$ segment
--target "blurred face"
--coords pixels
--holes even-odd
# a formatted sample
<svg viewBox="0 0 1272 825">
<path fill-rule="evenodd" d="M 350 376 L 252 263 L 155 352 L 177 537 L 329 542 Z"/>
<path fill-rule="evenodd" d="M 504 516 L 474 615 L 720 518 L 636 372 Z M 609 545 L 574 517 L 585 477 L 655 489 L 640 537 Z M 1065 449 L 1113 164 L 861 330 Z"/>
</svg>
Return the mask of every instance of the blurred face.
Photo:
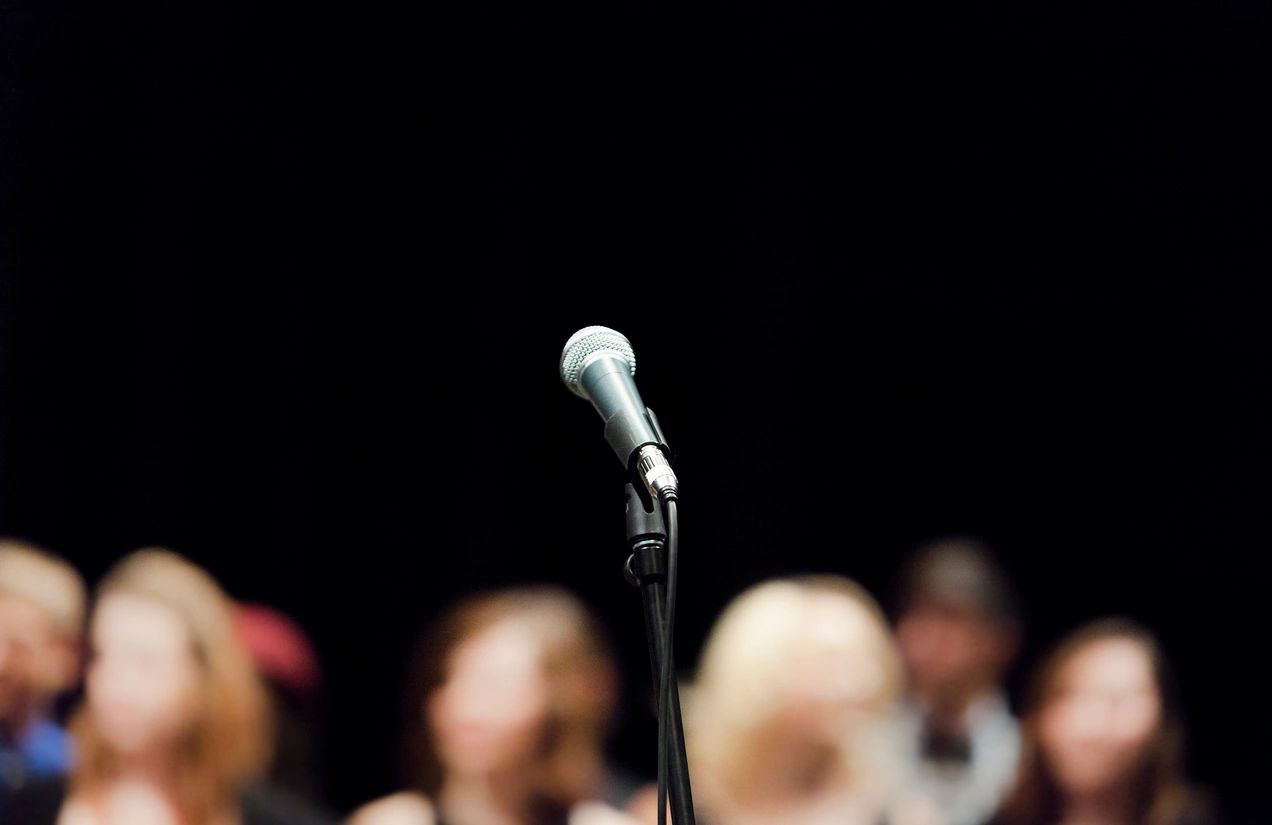
<svg viewBox="0 0 1272 825">
<path fill-rule="evenodd" d="M 192 726 L 199 700 L 200 668 L 193 655 L 190 635 L 182 618 L 167 606 L 135 596 L 120 594 L 107 596 L 97 608 L 91 628 L 92 657 L 87 676 L 87 702 L 93 723 L 106 743 L 125 756 L 139 756 L 168 749 Z"/>
<path fill-rule="evenodd" d="M 24 724 L 33 709 L 48 701 L 70 681 L 74 667 L 75 654 L 72 643 L 59 636 L 42 610 L 31 601 L 0 592 L 0 724 L 11 726 Z"/>
<path fill-rule="evenodd" d="M 810 604 L 804 625 L 804 633 L 786 668 L 782 683 L 783 710 L 775 721 L 791 735 L 802 738 L 833 739 L 860 720 L 880 712 L 887 702 L 888 675 L 882 660 L 877 625 L 862 607 L 837 595 L 817 595 Z"/>
<path fill-rule="evenodd" d="M 549 704 L 548 685 L 541 665 L 542 647 L 529 630 L 512 622 L 501 622 L 462 642 L 451 654 L 446 680 L 428 700 L 427 714 L 445 770 L 469 776 L 487 775 L 523 765 L 539 756 Z"/>
<path fill-rule="evenodd" d="M 921 602 L 908 609 L 897 624 L 896 635 L 914 692 L 922 698 L 934 703 L 955 702 L 967 699 L 973 694 L 996 684 L 1011 655 L 1013 645 L 1010 635 L 990 621 L 972 612 L 930 602 Z"/>
<path fill-rule="evenodd" d="M 1041 712 L 1038 734 L 1042 758 L 1063 794 L 1079 796 L 1107 791 L 1133 778 L 1144 759 L 1147 748 L 1161 721 L 1161 703 L 1149 656 L 1140 644 L 1130 639 L 1110 639 L 1093 642 L 1072 656 L 1058 674 L 1055 695 Z"/>
</svg>

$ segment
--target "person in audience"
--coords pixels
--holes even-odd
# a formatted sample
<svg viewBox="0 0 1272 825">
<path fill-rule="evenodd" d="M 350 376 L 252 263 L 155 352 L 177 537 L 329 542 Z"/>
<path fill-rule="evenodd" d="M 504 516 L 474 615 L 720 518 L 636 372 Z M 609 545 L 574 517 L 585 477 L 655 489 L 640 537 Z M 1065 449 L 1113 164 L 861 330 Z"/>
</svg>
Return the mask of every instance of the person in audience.
<svg viewBox="0 0 1272 825">
<path fill-rule="evenodd" d="M 1186 780 L 1184 770 L 1184 730 L 1179 699 L 1160 644 L 1149 630 L 1124 618 L 1099 620 L 1080 628 L 1061 642 L 1037 670 L 1023 713 L 1024 747 L 1020 778 L 997 819 L 997 825 L 1210 825 L 1217 820 L 1215 808 L 1205 795 Z"/>
<path fill-rule="evenodd" d="M 1017 599 L 1007 577 L 983 542 L 965 539 L 946 539 L 919 547 L 902 574 L 895 631 L 909 679 L 909 694 L 903 715 L 908 769 L 891 817 L 893 825 L 981 825 L 991 819 L 1015 780 L 1020 748 L 1019 726 L 1010 709 L 1002 683 L 1019 647 L 1021 622 Z"/>
<path fill-rule="evenodd" d="M 473 596 L 453 608 L 424 636 L 415 657 L 415 672 L 408 690 L 409 779 L 413 789 L 372 802 L 352 814 L 351 825 L 626 825 L 632 821 L 615 807 L 625 803 L 637 785 L 625 781 L 608 766 L 602 748 L 617 699 L 617 671 L 595 620 L 576 597 L 555 587 L 522 587 Z"/>
<path fill-rule="evenodd" d="M 72 689 L 78 681 L 81 664 L 81 640 L 86 594 L 82 578 L 69 564 L 32 545 L 14 540 L 0 540 L 0 800 L 32 780 L 62 775 L 70 768 L 72 757 L 71 739 L 54 716 L 58 697 Z"/>
<path fill-rule="evenodd" d="M 264 692 L 247 653 L 235 635 L 231 603 L 209 574 L 170 551 L 149 548 L 126 557 L 105 578 L 98 589 L 88 634 L 90 647 L 84 701 L 71 722 L 76 758 L 68 782 L 33 784 L 12 799 L 8 810 L 0 809 L 0 820 L 31 825 L 300 825 L 323 821 L 318 815 L 257 785 L 265 770 L 270 747 L 270 726 Z"/>
<path fill-rule="evenodd" d="M 317 651 L 302 627 L 291 617 L 274 607 L 255 603 L 238 603 L 234 615 L 237 634 L 247 649 L 269 695 L 275 730 L 274 756 L 268 778 L 271 784 L 318 805 L 326 805 L 321 779 L 322 767 L 321 738 L 322 680 Z"/>
<path fill-rule="evenodd" d="M 771 580 L 751 587 L 729 603 L 709 634 L 695 679 L 684 696 L 686 739 L 698 821 L 707 825 L 872 825 L 883 820 L 900 761 L 891 727 L 903 683 L 903 669 L 885 618 L 874 599 L 856 583 L 836 575 Z M 656 823 L 657 793 L 649 787 L 633 809 L 644 822 Z"/>
</svg>

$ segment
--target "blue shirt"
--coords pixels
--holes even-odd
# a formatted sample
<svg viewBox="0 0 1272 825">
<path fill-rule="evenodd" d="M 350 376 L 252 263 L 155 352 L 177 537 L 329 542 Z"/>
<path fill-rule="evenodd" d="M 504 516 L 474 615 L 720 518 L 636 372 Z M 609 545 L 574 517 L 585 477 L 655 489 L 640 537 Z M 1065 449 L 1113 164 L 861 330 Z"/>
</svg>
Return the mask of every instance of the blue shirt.
<svg viewBox="0 0 1272 825">
<path fill-rule="evenodd" d="M 62 775 L 69 771 L 72 761 L 72 739 L 65 730 L 48 719 L 40 719 L 30 725 L 21 740 L 15 743 L 0 741 L 0 793 L 14 789 L 33 779 Z"/>
</svg>

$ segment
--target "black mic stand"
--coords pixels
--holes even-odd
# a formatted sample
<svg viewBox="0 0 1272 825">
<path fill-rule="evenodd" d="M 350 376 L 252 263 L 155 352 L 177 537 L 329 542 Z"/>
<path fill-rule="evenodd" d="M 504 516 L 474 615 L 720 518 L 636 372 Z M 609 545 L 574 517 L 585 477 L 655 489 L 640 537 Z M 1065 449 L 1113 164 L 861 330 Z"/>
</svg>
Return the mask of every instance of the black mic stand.
<svg viewBox="0 0 1272 825">
<path fill-rule="evenodd" d="M 629 482 L 625 487 L 627 540 L 631 552 L 625 566 L 625 578 L 640 589 L 656 696 L 660 694 L 659 682 L 664 657 L 672 655 L 672 651 L 663 649 L 666 636 L 666 612 L 667 532 L 661 508 L 647 495 L 641 496 Z M 672 822 L 676 825 L 696 825 L 695 821 L 678 688 L 673 677 L 668 696 L 667 744 L 668 786 Z"/>
</svg>

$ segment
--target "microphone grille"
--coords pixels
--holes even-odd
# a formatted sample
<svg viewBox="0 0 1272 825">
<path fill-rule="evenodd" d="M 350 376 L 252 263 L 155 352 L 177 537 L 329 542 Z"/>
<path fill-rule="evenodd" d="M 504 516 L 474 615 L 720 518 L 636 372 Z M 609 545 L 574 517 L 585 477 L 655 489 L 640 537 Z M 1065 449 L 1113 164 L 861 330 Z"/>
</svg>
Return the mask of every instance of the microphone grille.
<svg viewBox="0 0 1272 825">
<path fill-rule="evenodd" d="M 571 392 L 583 398 L 587 397 L 579 384 L 582 369 L 586 361 L 594 354 L 608 351 L 625 360 L 634 376 L 636 371 L 636 361 L 633 349 L 627 338 L 615 330 L 602 326 L 590 326 L 579 330 L 568 339 L 564 347 L 560 362 L 560 374 L 562 380 Z"/>
</svg>

